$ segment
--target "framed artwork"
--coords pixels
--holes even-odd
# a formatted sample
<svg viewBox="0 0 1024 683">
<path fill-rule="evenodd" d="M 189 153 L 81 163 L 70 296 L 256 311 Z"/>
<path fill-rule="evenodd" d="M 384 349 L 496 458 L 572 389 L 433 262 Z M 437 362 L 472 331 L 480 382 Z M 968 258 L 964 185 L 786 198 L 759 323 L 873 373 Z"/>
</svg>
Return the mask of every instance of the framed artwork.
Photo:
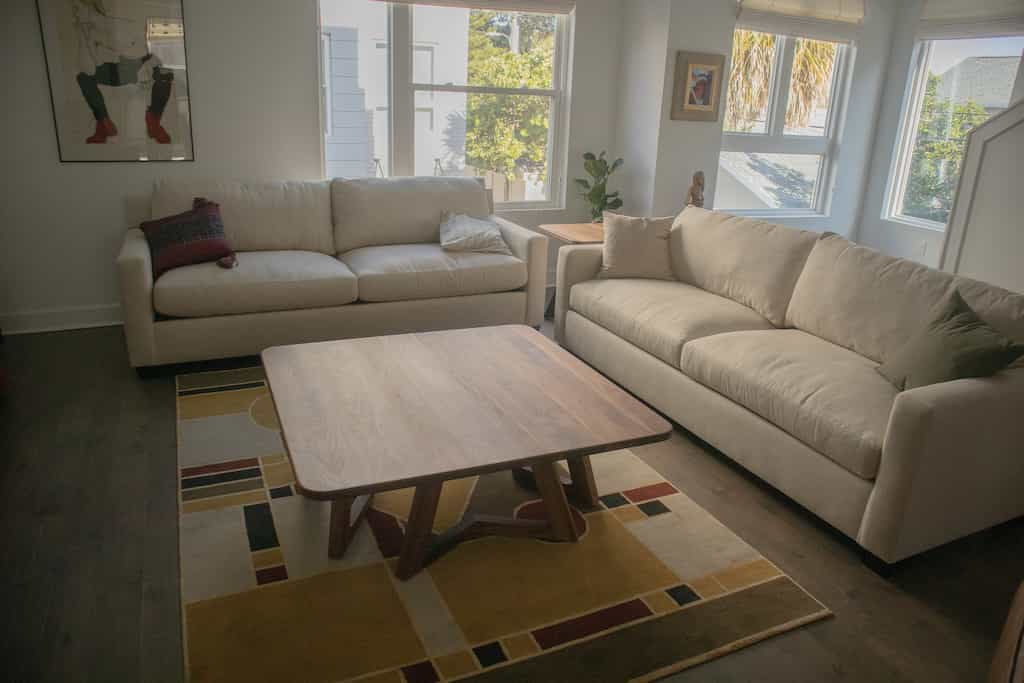
<svg viewBox="0 0 1024 683">
<path fill-rule="evenodd" d="M 36 0 L 61 162 L 110 161 L 194 161 L 182 0 Z"/>
<path fill-rule="evenodd" d="M 674 86 L 671 116 L 672 120 L 707 121 L 717 121 L 719 117 L 720 99 L 724 67 L 724 55 L 678 51 L 674 75 Z"/>
</svg>

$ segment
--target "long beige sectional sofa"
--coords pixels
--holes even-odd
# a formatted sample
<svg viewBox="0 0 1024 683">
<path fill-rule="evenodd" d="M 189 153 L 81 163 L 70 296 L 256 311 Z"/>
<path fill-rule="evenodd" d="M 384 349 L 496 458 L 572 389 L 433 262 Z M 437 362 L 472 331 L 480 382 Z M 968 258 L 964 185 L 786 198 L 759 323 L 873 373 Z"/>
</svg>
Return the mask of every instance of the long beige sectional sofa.
<svg viewBox="0 0 1024 683">
<path fill-rule="evenodd" d="M 602 246 L 570 246 L 559 250 L 555 336 L 569 350 L 834 526 L 880 560 L 890 564 L 938 545 L 1024 514 L 1024 364 L 1019 363 L 988 378 L 951 381 L 900 392 L 875 371 L 928 317 L 930 309 L 954 286 L 985 320 L 1019 342 L 1024 340 L 1024 297 L 981 282 L 956 277 L 849 242 L 838 235 L 823 235 L 690 207 L 677 217 L 668 241 L 675 280 L 601 279 Z"/>
<path fill-rule="evenodd" d="M 154 281 L 148 244 L 140 229 L 129 229 L 117 261 L 130 362 L 135 367 L 256 354 L 272 345 L 439 329 L 513 323 L 539 326 L 543 318 L 546 281 L 547 238 L 492 215 L 513 255 L 445 251 L 439 244 L 439 227 L 443 210 L 483 217 L 492 214 L 491 194 L 478 179 L 428 177 L 259 183 L 161 181 L 155 185 L 150 211 L 153 219 L 189 210 L 196 196 L 219 203 L 226 234 L 238 257 L 238 266 L 227 271 L 210 262 L 169 270 Z"/>
</svg>

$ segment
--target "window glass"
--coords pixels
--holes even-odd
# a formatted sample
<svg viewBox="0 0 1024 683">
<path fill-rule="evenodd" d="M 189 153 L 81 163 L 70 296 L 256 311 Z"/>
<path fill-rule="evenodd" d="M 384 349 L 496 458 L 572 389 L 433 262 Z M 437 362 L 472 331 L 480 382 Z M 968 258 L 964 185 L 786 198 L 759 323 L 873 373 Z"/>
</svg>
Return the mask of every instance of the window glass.
<svg viewBox="0 0 1024 683">
<path fill-rule="evenodd" d="M 931 41 L 920 87 L 916 121 L 906 129 L 912 137 L 908 162 L 902 166 L 903 188 L 897 207 L 897 214 L 945 224 L 948 220 L 955 195 L 968 133 L 971 129 L 1007 108 L 1020 65 L 1024 37 L 995 38 Z"/>
<path fill-rule="evenodd" d="M 321 19 L 324 42 L 323 106 L 325 114 L 325 149 L 327 177 L 369 177 L 389 174 L 389 143 L 390 139 L 388 65 L 388 9 L 387 4 L 370 0 L 332 0 L 321 3 Z"/>
<path fill-rule="evenodd" d="M 734 36 L 724 128 L 726 132 L 751 133 L 766 133 L 778 41 L 775 35 L 742 29 L 737 29 Z"/>
<path fill-rule="evenodd" d="M 537 201 L 546 199 L 546 176 L 548 165 L 548 133 L 551 101 L 549 97 L 521 95 L 434 92 L 432 109 L 421 108 L 418 100 L 415 135 L 415 171 L 417 175 L 449 175 L 483 176 L 488 186 L 493 188 L 495 201 Z"/>
<path fill-rule="evenodd" d="M 829 111 L 833 93 L 835 68 L 839 55 L 839 45 L 833 42 L 803 38 L 796 38 L 794 42 L 794 54 L 788 95 L 784 129 L 785 135 L 825 136 Z"/>
<path fill-rule="evenodd" d="M 749 210 L 810 209 L 814 207 L 822 160 L 821 155 L 732 152 L 725 151 L 720 154 L 719 169 L 715 193 L 715 207 L 726 210 Z"/>
<path fill-rule="evenodd" d="M 551 188 L 562 183 L 552 159 L 561 134 L 552 124 L 559 119 L 560 92 L 554 91 L 561 65 L 565 18 L 558 15 L 358 0 L 320 0 L 324 81 L 322 106 L 328 176 L 451 175 L 482 176 L 493 189 L 495 202 L 538 202 L 552 200 Z M 391 36 L 407 37 L 396 45 Z"/>
<path fill-rule="evenodd" d="M 426 5 L 414 5 L 412 10 L 413 42 L 415 46 L 431 46 L 436 52 L 436 70 L 425 80 L 426 74 L 414 73 L 414 82 L 422 84 L 550 89 L 553 85 L 556 15 L 494 11 Z"/>
</svg>

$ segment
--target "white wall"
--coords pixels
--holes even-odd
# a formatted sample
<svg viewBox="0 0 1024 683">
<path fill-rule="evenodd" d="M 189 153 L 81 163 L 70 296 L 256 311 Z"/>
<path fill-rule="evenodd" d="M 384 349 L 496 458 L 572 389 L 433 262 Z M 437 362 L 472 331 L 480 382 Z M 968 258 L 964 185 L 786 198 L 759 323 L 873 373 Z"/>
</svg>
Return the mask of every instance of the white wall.
<svg viewBox="0 0 1024 683">
<path fill-rule="evenodd" d="M 313 0 L 185 0 L 186 35 L 196 162 L 186 163 L 109 163 L 61 164 L 58 160 L 49 93 L 34 0 L 4 0 L 0 5 L 0 53 L 10 75 L 0 116 L 3 154 L 0 164 L 0 221 L 4 244 L 0 254 L 0 327 L 7 332 L 115 323 L 121 320 L 114 262 L 124 231 L 148 217 L 148 199 L 153 181 L 159 178 L 304 179 L 321 177 L 321 140 L 318 111 L 316 6 Z M 612 149 L 623 0 L 577 0 L 567 169 L 564 178 L 582 176 L 582 152 Z M 524 225 L 588 219 L 587 204 L 570 189 L 565 210 L 508 212 L 506 216 Z"/>
<path fill-rule="evenodd" d="M 635 215 L 652 215 L 661 113 L 663 107 L 665 63 L 669 30 L 670 0 L 645 0 L 631 3 L 623 18 L 621 67 L 617 71 L 616 150 L 628 157 L 618 175 L 613 177 L 619 183 L 624 201 L 623 213 Z"/>
<path fill-rule="evenodd" d="M 315 28 L 316 13 L 314 0 L 185 0 L 186 36 L 196 162 L 142 163 L 59 163 L 35 0 L 5 0 L 0 6 L 0 50 L 9 73 L 0 118 L 3 154 L 0 175 L 0 224 L 4 234 L 0 255 L 0 322 L 5 332 L 117 322 L 120 318 L 114 262 L 124 231 L 148 217 L 148 198 L 153 180 L 166 177 L 252 178 L 317 178 L 321 173 Z"/>
</svg>

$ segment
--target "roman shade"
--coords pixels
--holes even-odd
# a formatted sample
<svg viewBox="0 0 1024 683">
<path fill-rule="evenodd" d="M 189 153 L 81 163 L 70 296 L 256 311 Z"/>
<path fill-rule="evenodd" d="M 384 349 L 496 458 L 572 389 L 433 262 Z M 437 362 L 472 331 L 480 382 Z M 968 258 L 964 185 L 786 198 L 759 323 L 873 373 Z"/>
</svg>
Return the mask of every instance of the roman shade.
<svg viewBox="0 0 1024 683">
<path fill-rule="evenodd" d="M 857 39 L 865 14 L 865 0 L 738 0 L 738 27 L 776 34 L 840 42 L 851 42 Z"/>
<path fill-rule="evenodd" d="M 865 0 L 739 0 L 740 17 L 749 12 L 761 12 L 830 21 L 853 23 L 861 23 L 865 15 Z"/>
<path fill-rule="evenodd" d="M 1024 0 L 973 0 L 967 3 L 960 0 L 925 0 L 922 10 L 917 35 L 919 39 L 964 38 L 1009 35 L 1024 33 Z"/>
<path fill-rule="evenodd" d="M 398 4 L 425 5 L 444 6 L 501 11 L 513 11 L 556 14 L 568 14 L 575 8 L 575 0 L 383 0 Z"/>
</svg>

